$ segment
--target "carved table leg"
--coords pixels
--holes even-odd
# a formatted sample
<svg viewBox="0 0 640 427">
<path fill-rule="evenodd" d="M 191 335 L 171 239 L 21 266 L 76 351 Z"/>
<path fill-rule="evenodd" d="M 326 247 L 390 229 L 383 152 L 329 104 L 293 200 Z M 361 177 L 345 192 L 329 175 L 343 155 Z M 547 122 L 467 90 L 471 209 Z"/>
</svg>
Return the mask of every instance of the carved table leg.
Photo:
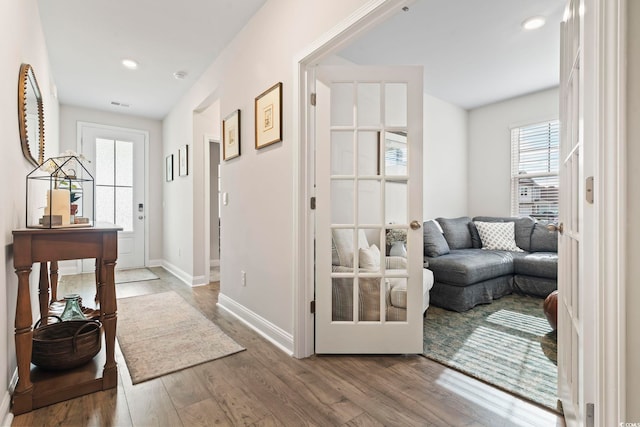
<svg viewBox="0 0 640 427">
<path fill-rule="evenodd" d="M 41 262 L 40 265 L 39 292 L 39 300 L 40 318 L 42 319 L 41 324 L 45 326 L 48 322 L 49 304 L 49 284 L 48 267 L 47 262 Z"/>
<path fill-rule="evenodd" d="M 50 276 L 51 298 L 51 302 L 57 301 L 58 274 L 58 261 L 50 261 Z"/>
<path fill-rule="evenodd" d="M 117 386 L 117 365 L 115 361 L 115 345 L 117 318 L 117 312 L 114 278 L 115 261 L 104 260 L 101 264 L 100 272 L 99 293 L 101 315 L 101 319 L 105 335 L 106 357 L 103 374 L 103 389 L 109 389 Z"/>
<path fill-rule="evenodd" d="M 18 290 L 15 323 L 15 341 L 18 372 L 18 381 L 13 396 L 13 414 L 19 414 L 30 411 L 33 405 L 32 401 L 33 385 L 30 378 L 30 368 L 32 349 L 32 316 L 29 289 L 29 278 L 31 271 L 31 266 L 21 266 L 16 268 L 16 273 L 18 277 Z"/>
</svg>

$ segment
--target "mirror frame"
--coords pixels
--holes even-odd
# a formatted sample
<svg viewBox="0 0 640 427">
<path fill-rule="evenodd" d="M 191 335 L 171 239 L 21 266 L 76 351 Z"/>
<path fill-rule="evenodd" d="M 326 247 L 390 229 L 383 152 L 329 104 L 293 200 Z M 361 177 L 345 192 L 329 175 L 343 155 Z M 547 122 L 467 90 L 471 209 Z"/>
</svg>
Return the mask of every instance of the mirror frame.
<svg viewBox="0 0 640 427">
<path fill-rule="evenodd" d="M 18 114 L 19 128 L 22 151 L 26 159 L 36 167 L 40 166 L 44 161 L 44 148 L 45 144 L 44 137 L 44 117 L 42 96 L 36 79 L 34 71 L 30 64 L 22 64 L 20 68 L 18 90 Z M 27 131 L 27 93 L 29 88 L 29 84 L 34 91 L 37 100 L 38 120 L 39 133 L 37 142 L 38 146 L 38 157 L 36 160 L 31 153 L 29 142 L 29 137 Z"/>
</svg>

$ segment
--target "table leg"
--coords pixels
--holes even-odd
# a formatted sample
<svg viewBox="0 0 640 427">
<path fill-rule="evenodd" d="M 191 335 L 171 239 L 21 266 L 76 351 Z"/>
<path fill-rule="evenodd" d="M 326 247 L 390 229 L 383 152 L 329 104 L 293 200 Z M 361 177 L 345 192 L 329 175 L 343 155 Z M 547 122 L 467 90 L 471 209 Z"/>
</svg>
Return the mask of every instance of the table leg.
<svg viewBox="0 0 640 427">
<path fill-rule="evenodd" d="M 117 312 L 114 277 L 114 269 L 117 262 L 104 260 L 101 264 L 100 272 L 99 293 L 101 315 L 101 319 L 105 335 L 106 359 L 103 374 L 103 389 L 109 389 L 117 386 L 117 365 L 115 361 L 115 345 L 117 318 Z"/>
<path fill-rule="evenodd" d="M 58 261 L 50 261 L 50 276 L 51 298 L 51 302 L 57 301 L 58 274 Z"/>
<path fill-rule="evenodd" d="M 46 325 L 48 324 L 49 302 L 49 284 L 48 267 L 47 262 L 41 262 L 40 265 L 39 292 L 39 304 L 41 324 Z"/>
<path fill-rule="evenodd" d="M 32 326 L 32 317 L 29 287 L 29 278 L 31 271 L 31 266 L 22 266 L 16 268 L 16 273 L 18 277 L 18 288 L 15 323 L 15 341 L 18 372 L 18 381 L 13 396 L 13 405 L 12 409 L 14 414 L 20 414 L 32 410 L 33 403 L 32 401 L 33 385 L 30 378 L 30 368 L 32 349 L 32 339 L 33 335 Z"/>
</svg>

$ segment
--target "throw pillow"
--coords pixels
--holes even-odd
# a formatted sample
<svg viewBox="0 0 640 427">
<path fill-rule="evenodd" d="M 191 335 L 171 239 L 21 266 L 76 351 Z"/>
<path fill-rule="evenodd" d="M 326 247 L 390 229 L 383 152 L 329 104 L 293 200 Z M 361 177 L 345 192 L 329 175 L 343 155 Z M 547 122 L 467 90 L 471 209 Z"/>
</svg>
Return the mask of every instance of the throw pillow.
<svg viewBox="0 0 640 427">
<path fill-rule="evenodd" d="M 367 248 L 359 248 L 359 260 L 360 268 L 362 269 L 379 271 L 380 267 L 380 251 L 375 244 Z"/>
<path fill-rule="evenodd" d="M 430 220 L 423 223 L 424 247 L 424 256 L 431 257 L 436 257 L 450 253 L 450 249 L 437 222 Z"/>
<path fill-rule="evenodd" d="M 471 236 L 468 225 L 472 220 L 468 217 L 461 217 L 457 218 L 437 218 L 438 221 L 443 231 L 444 236 L 450 249 L 464 249 L 473 247 Z"/>
<path fill-rule="evenodd" d="M 517 246 L 515 240 L 515 224 L 512 222 L 500 222 L 492 223 L 488 222 L 474 221 L 482 242 L 482 249 L 493 250 L 502 250 L 518 252 L 525 252 Z"/>
</svg>

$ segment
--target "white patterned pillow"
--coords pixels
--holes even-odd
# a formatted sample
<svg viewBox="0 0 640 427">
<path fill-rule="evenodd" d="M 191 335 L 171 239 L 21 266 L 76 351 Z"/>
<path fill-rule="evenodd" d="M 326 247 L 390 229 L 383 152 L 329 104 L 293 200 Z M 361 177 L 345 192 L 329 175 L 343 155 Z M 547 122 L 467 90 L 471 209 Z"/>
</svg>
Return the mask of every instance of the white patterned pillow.
<svg viewBox="0 0 640 427">
<path fill-rule="evenodd" d="M 380 251 L 375 244 L 367 248 L 359 248 L 359 256 L 360 268 L 368 270 L 374 270 L 378 271 L 380 268 Z"/>
<path fill-rule="evenodd" d="M 525 252 L 517 246 L 515 240 L 515 226 L 514 222 L 488 222 L 474 221 L 475 224 L 482 242 L 482 249 L 493 250 L 502 250 L 518 252 Z"/>
</svg>

